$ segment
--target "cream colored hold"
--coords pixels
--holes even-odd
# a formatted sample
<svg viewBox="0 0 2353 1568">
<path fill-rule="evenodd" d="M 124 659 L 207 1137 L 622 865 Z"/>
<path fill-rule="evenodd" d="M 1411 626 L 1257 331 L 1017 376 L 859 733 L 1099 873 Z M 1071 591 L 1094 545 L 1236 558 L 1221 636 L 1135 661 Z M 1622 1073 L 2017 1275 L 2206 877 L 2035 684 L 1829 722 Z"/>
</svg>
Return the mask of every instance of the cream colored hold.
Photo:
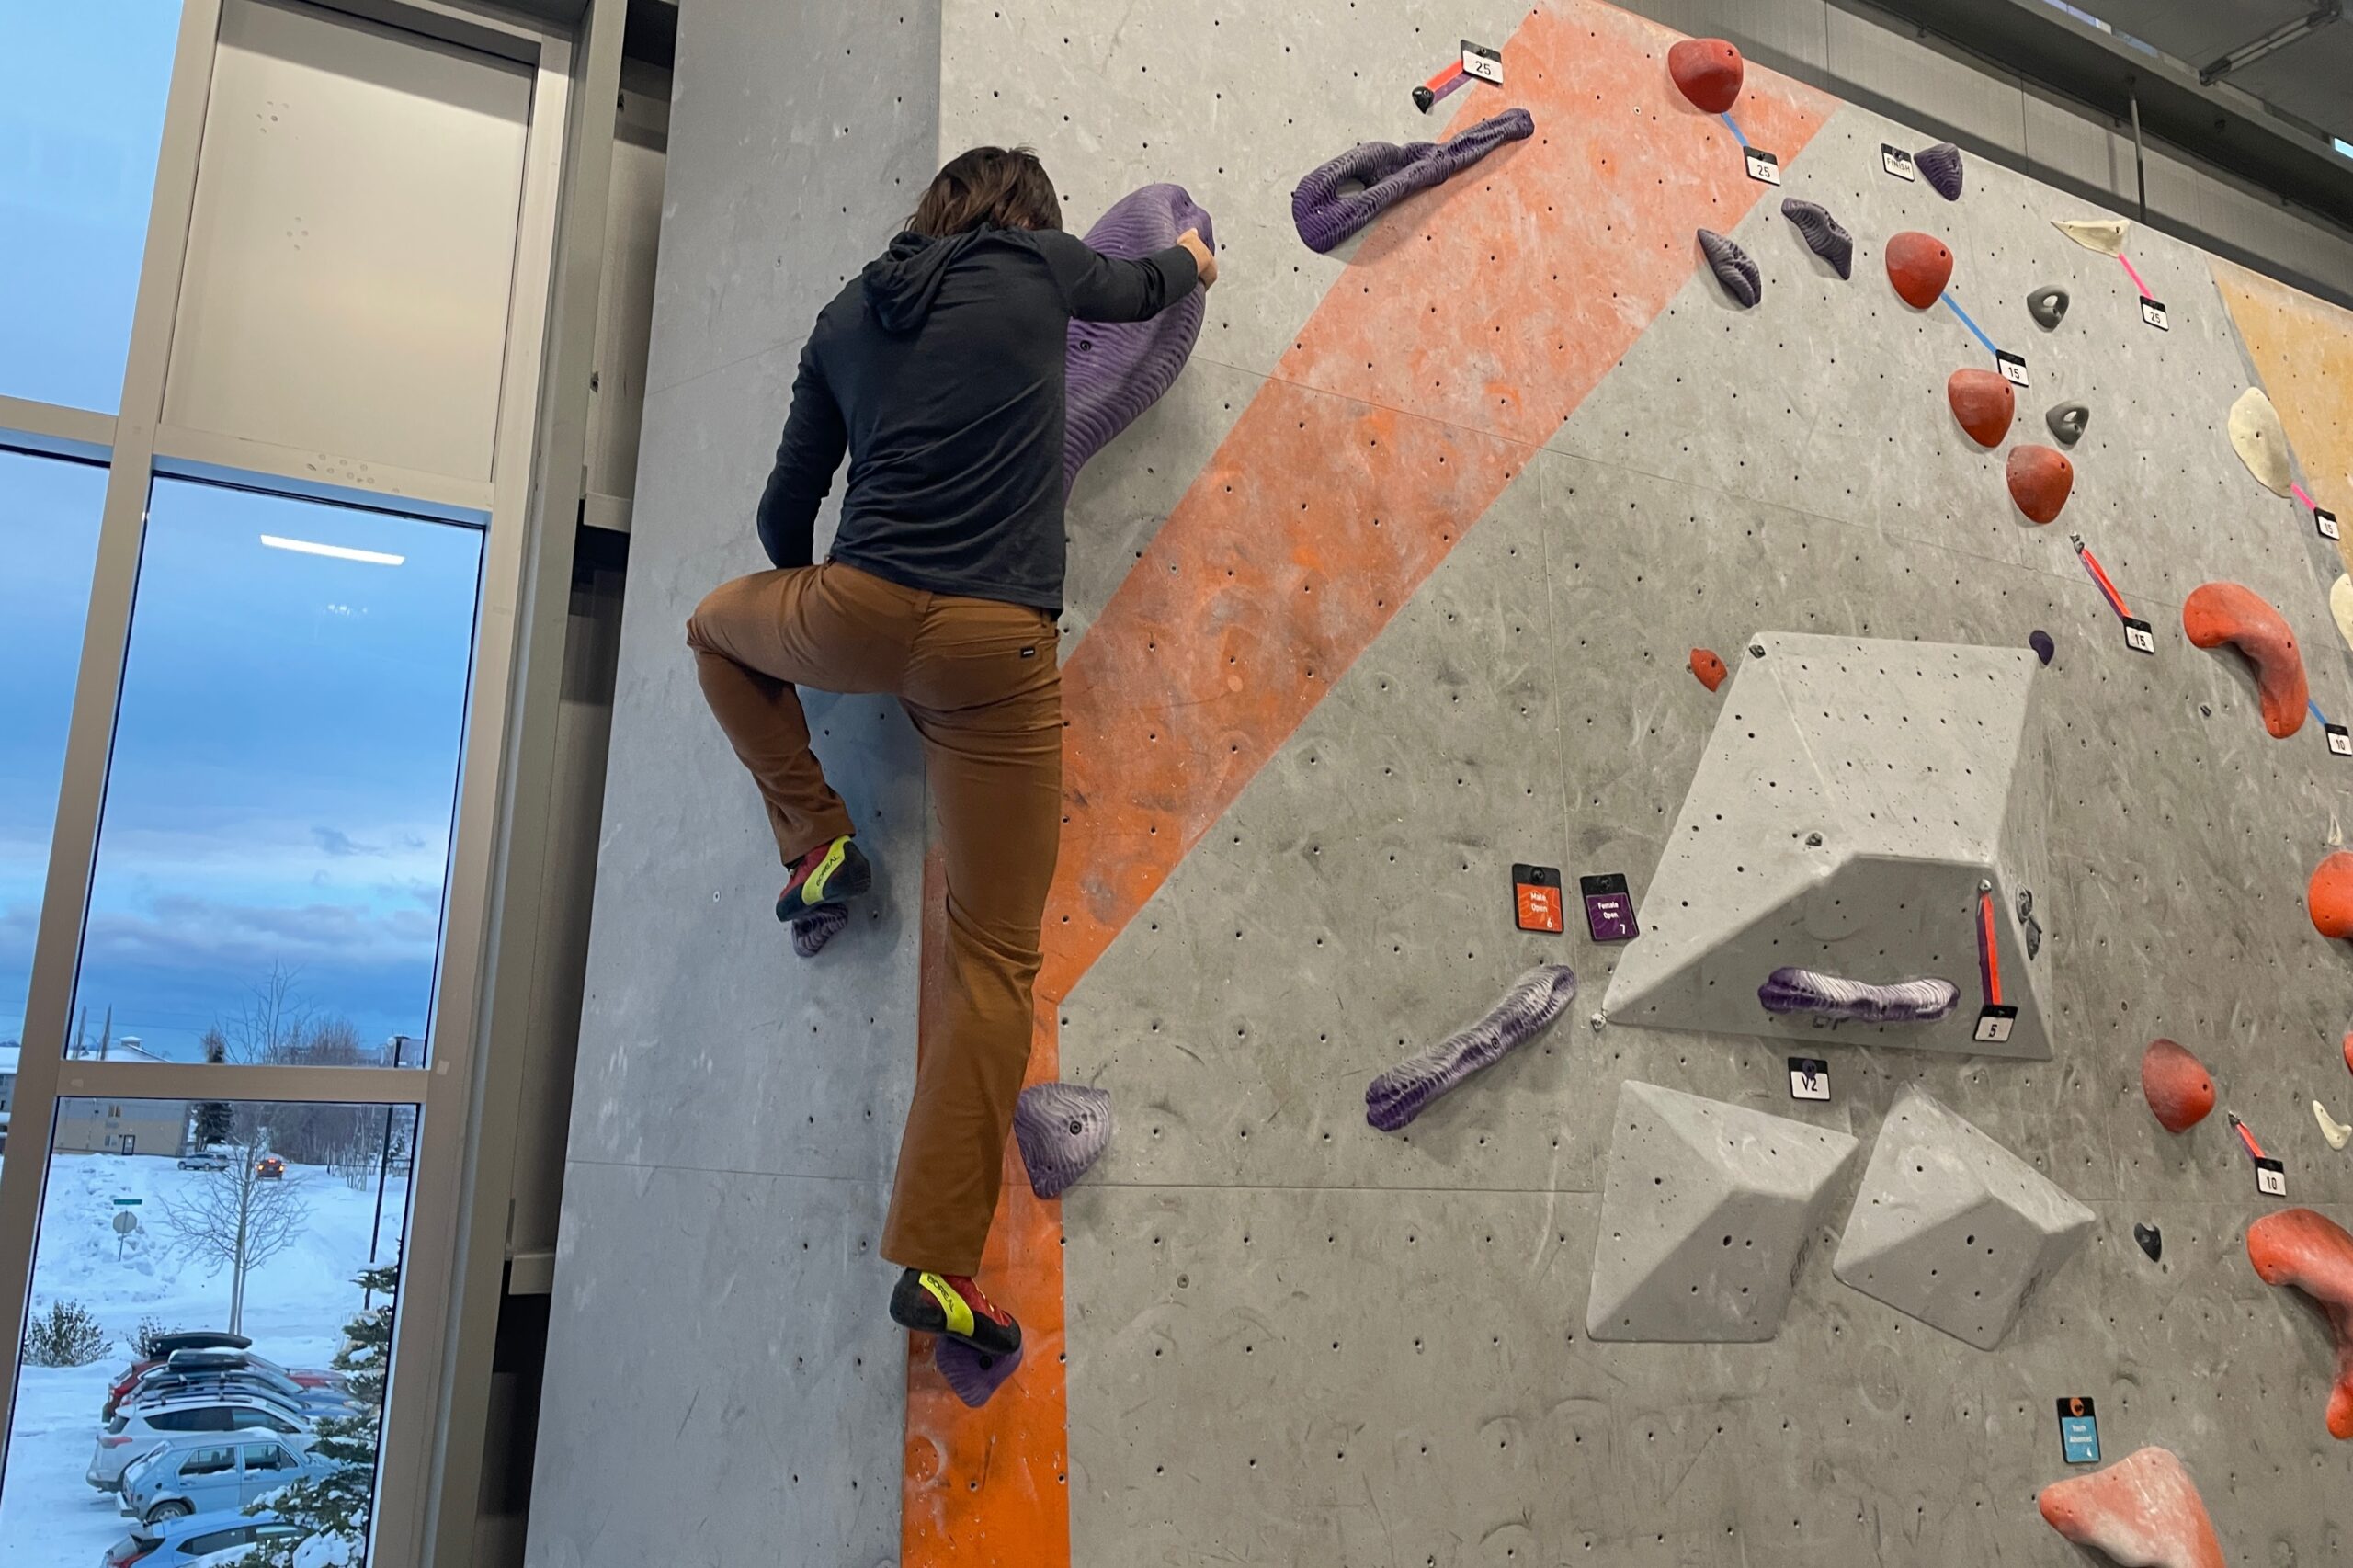
<svg viewBox="0 0 2353 1568">
<path fill-rule="evenodd" d="M 2312 1101 L 2312 1108 L 2322 1134 L 2333 1150 L 2343 1150 L 2353 1138 L 2353 1127 L 2336 1122 L 2320 1100 Z"/>
<path fill-rule="evenodd" d="M 2333 619 L 2349 651 L 2353 651 L 2353 577 L 2341 573 L 2330 589 L 2329 601 Z"/>
<path fill-rule="evenodd" d="M 2121 256 L 2130 227 L 2129 222 L 2121 219 L 2095 219 L 2091 220 L 2053 220 L 2054 226 L 2078 244 L 2110 256 Z"/>
<path fill-rule="evenodd" d="M 2288 441 L 2277 411 L 2262 389 L 2253 386 L 2244 391 L 2230 411 L 2227 427 L 2232 445 L 2256 480 L 2279 495 L 2291 494 L 2292 477 Z"/>
</svg>

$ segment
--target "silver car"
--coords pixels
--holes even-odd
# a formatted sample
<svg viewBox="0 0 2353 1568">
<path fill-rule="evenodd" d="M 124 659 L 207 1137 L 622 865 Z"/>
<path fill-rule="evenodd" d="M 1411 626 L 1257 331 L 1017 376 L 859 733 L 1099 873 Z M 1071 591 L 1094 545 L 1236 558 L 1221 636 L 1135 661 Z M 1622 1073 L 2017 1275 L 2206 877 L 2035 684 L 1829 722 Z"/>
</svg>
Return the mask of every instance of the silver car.
<svg viewBox="0 0 2353 1568">
<path fill-rule="evenodd" d="M 120 1511 L 149 1526 L 199 1513 L 243 1509 L 298 1482 L 321 1478 L 334 1469 L 333 1464 L 276 1437 L 226 1441 L 200 1435 L 177 1437 L 148 1449 L 123 1471 Z"/>
<path fill-rule="evenodd" d="M 259 1391 L 222 1391 L 172 1395 L 121 1408 L 100 1427 L 85 1475 L 87 1483 L 102 1492 L 119 1491 L 125 1470 L 132 1460 L 162 1443 L 182 1437 L 209 1436 L 216 1442 L 232 1440 L 232 1435 L 277 1437 L 306 1449 L 313 1439 L 313 1422 L 303 1412 Z"/>
</svg>

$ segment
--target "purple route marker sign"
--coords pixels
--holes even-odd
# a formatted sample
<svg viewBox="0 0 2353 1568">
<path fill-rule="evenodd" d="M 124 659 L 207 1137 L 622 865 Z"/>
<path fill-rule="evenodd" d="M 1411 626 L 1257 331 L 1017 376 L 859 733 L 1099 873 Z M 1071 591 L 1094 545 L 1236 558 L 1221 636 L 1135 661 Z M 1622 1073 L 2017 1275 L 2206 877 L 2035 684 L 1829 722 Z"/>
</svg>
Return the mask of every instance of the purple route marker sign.
<svg viewBox="0 0 2353 1568">
<path fill-rule="evenodd" d="M 1591 938 L 1597 942 L 1626 941 L 1638 935 L 1635 909 L 1625 877 L 1621 874 L 1580 877 L 1580 884 Z"/>
</svg>

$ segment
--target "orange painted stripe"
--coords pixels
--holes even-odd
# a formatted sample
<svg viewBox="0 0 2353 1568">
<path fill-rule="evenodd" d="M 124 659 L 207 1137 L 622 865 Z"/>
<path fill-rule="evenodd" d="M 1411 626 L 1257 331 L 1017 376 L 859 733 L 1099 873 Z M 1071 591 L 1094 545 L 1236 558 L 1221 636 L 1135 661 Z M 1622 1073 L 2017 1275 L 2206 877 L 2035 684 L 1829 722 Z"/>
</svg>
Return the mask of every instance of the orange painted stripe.
<svg viewBox="0 0 2353 1568">
<path fill-rule="evenodd" d="M 1729 231 L 1768 187 L 1748 180 L 1729 130 L 1679 97 L 1664 67 L 1671 31 L 1589 0 L 1530 14 L 1504 49 L 1507 91 L 1472 88 L 1449 133 L 1516 101 L 1533 112 L 1538 132 L 1379 222 L 1064 666 L 1066 828 L 1048 913 L 1031 1082 L 1059 1074 L 1056 1006 L 1336 680 L 1692 274 L 1697 226 Z M 1070 1561 L 1060 1204 L 1035 1201 L 1009 1149 L 1006 1199 L 983 1268 L 991 1291 L 1021 1315 L 1031 1346 L 1019 1374 L 982 1411 L 965 1411 L 929 1369 L 926 1346 L 910 1362 L 902 1560 L 911 1568 L 1064 1565 Z M 1738 111 L 1754 142 L 1790 162 L 1836 104 L 1823 95 L 1752 66 Z M 926 926 L 926 970 L 940 951 Z"/>
<path fill-rule="evenodd" d="M 2314 500 L 2344 519 L 2353 520 L 2353 312 L 2218 258 L 2211 263 L 2217 285 L 2262 385 L 2278 412 Z M 2353 536 L 2338 540 L 2339 557 L 2353 571 Z"/>
</svg>

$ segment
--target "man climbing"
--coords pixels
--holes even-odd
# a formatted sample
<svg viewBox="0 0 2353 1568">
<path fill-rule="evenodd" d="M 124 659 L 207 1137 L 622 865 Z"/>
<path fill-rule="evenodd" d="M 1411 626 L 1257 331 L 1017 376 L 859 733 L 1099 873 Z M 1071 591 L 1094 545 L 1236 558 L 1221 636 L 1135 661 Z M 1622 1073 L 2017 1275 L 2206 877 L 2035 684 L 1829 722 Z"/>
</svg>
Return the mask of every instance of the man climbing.
<svg viewBox="0 0 2353 1568">
<path fill-rule="evenodd" d="M 1063 573 L 1064 348 L 1069 320 L 1144 321 L 1216 278 L 1215 259 L 1195 232 L 1137 261 L 1106 257 L 1063 232 L 1054 187 L 1030 151 L 979 147 L 945 165 L 891 246 L 821 311 L 803 348 L 775 466 L 757 508 L 757 535 L 776 568 L 726 582 L 701 601 L 687 627 L 706 700 L 760 790 L 789 878 L 775 907 L 804 955 L 823 945 L 871 880 L 845 805 L 823 777 L 795 687 L 897 695 L 922 739 L 946 871 L 947 990 L 937 1032 L 921 1051 L 881 1254 L 904 1268 L 889 1302 L 893 1320 L 1001 1356 L 1019 1346 L 1019 1325 L 973 1283 L 998 1196 L 1006 1142 L 1030 1049 L 1043 907 L 1055 866 L 1061 822 L 1061 712 L 1057 644 Z M 850 462 L 838 529 L 825 562 L 813 565 L 814 517 L 846 450 Z"/>
</svg>

